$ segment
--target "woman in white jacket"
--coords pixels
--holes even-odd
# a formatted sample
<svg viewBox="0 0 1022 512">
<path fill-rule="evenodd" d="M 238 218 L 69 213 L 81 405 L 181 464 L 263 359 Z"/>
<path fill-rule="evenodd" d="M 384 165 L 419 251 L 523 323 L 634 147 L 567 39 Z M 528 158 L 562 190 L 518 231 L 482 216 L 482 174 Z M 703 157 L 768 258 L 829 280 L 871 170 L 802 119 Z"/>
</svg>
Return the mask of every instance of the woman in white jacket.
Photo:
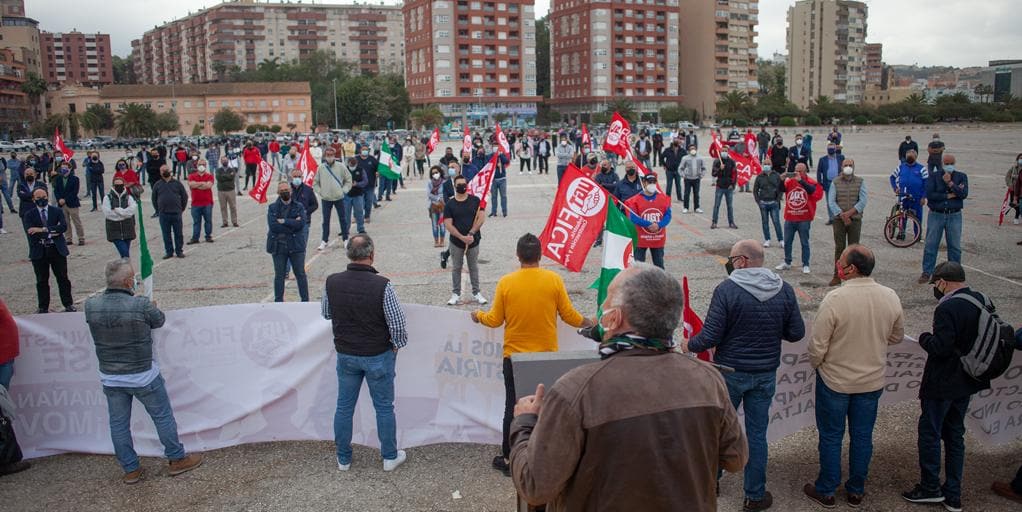
<svg viewBox="0 0 1022 512">
<path fill-rule="evenodd" d="M 134 197 L 126 188 L 123 178 L 118 177 L 113 179 L 113 186 L 109 193 L 103 198 L 102 209 L 105 219 L 107 240 L 113 243 L 121 258 L 128 258 L 132 240 L 136 238 L 135 223 L 135 218 L 137 207 Z"/>
</svg>

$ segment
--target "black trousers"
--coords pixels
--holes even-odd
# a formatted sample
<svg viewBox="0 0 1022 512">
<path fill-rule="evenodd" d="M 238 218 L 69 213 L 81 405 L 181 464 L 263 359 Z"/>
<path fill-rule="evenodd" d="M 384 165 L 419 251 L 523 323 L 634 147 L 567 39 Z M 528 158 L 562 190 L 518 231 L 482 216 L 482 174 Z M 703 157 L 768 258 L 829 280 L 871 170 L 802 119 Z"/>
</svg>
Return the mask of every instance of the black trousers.
<svg viewBox="0 0 1022 512">
<path fill-rule="evenodd" d="M 68 278 L 67 269 L 67 259 L 57 251 L 55 247 L 51 246 L 46 248 L 44 257 L 31 260 L 36 277 L 36 284 L 39 309 L 48 310 L 50 305 L 50 290 L 49 281 L 51 268 L 56 279 L 62 304 L 66 308 L 74 305 L 71 290 L 71 284 Z"/>
<path fill-rule="evenodd" d="M 549 174 L 548 162 L 549 156 L 538 156 L 538 170 L 540 174 L 544 173 Z"/>
<path fill-rule="evenodd" d="M 503 360 L 503 371 L 505 390 L 505 408 L 503 420 L 502 439 L 502 453 L 505 459 L 509 459 L 510 455 L 510 443 L 509 439 L 510 429 L 513 418 L 513 413 L 516 400 L 512 363 L 510 358 L 506 357 Z"/>
</svg>

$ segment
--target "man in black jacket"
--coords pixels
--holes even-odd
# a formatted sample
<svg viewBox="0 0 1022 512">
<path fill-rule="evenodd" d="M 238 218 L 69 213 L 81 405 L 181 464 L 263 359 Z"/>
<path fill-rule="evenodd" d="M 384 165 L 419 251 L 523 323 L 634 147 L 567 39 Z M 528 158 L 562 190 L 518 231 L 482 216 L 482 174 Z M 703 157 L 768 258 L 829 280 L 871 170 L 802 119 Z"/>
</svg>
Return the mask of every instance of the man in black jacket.
<svg viewBox="0 0 1022 512">
<path fill-rule="evenodd" d="M 164 259 L 168 259 L 176 255 L 180 258 L 184 258 L 183 247 L 182 214 L 188 203 L 188 194 L 181 182 L 173 178 L 169 167 L 165 163 L 160 169 L 162 179 L 152 186 L 153 201 L 159 213 L 159 218 L 165 250 Z"/>
<path fill-rule="evenodd" d="M 35 273 L 38 303 L 37 313 L 48 313 L 50 301 L 49 275 L 52 270 L 57 282 L 61 301 L 66 312 L 74 312 L 73 298 L 67 272 L 67 258 L 69 254 L 64 235 L 67 229 L 67 224 L 62 211 L 58 208 L 48 204 L 48 194 L 46 188 L 37 188 L 32 192 L 33 206 L 22 208 L 22 218 L 29 241 L 29 256 Z"/>
<path fill-rule="evenodd" d="M 965 428 L 964 421 L 972 394 L 990 388 L 989 382 L 977 380 L 965 372 L 960 356 L 970 351 L 978 336 L 980 309 L 965 296 L 970 296 L 981 303 L 993 306 L 983 294 L 970 289 L 965 280 L 964 270 L 960 263 L 947 261 L 937 267 L 931 277 L 935 297 L 939 300 L 933 319 L 933 333 L 922 333 L 919 337 L 920 346 L 928 353 L 919 391 L 921 411 L 918 427 L 918 450 L 921 481 L 913 489 L 902 494 L 905 500 L 915 503 L 943 503 L 946 510 L 954 512 L 961 510 L 961 489 L 965 450 L 964 440 Z M 941 486 L 940 479 L 942 439 L 945 451 L 945 483 Z"/>
<path fill-rule="evenodd" d="M 678 201 L 682 201 L 682 195 L 681 176 L 679 170 L 682 158 L 687 154 L 681 149 L 679 140 L 673 140 L 668 148 L 661 153 L 660 160 L 666 170 L 667 184 L 666 195 L 670 197 L 673 183 L 676 187 L 676 195 Z"/>
<path fill-rule="evenodd" d="M 722 197 L 726 200 L 727 214 L 730 228 L 734 229 L 738 228 L 734 221 L 733 204 L 733 195 L 737 180 L 737 173 L 735 161 L 730 158 L 727 145 L 720 150 L 720 158 L 714 161 L 712 171 L 712 175 L 715 179 L 714 183 L 715 187 L 715 199 L 711 224 L 711 229 L 716 229 Z"/>
</svg>

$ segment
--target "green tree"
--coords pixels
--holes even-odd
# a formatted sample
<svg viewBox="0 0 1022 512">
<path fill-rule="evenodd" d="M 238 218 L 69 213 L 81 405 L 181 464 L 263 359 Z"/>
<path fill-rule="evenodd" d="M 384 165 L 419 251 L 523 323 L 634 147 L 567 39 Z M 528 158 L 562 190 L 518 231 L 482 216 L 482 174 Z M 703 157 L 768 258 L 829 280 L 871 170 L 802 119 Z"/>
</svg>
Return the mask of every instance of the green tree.
<svg viewBox="0 0 1022 512">
<path fill-rule="evenodd" d="M 535 21 L 536 55 L 536 73 L 537 95 L 541 96 L 545 98 L 549 98 L 551 93 L 550 74 L 550 34 L 548 25 L 549 19 L 547 15 Z"/>
<path fill-rule="evenodd" d="M 691 119 L 693 114 L 692 110 L 675 104 L 662 107 L 659 112 L 661 122 L 667 124 L 672 124 Z"/>
<path fill-rule="evenodd" d="M 199 124 L 195 124 L 193 127 L 191 134 L 193 136 L 198 136 L 202 135 L 202 128 Z"/>
<path fill-rule="evenodd" d="M 29 72 L 21 86 L 21 91 L 29 96 L 33 103 L 38 103 L 39 99 L 47 90 L 47 81 L 34 72 Z"/>
<path fill-rule="evenodd" d="M 216 112 L 213 118 L 213 129 L 215 133 L 222 135 L 232 132 L 240 131 L 244 126 L 244 119 L 240 114 L 236 113 L 230 109 L 225 107 Z"/>
<path fill-rule="evenodd" d="M 103 105 L 95 104 L 88 107 L 84 113 L 80 116 L 80 124 L 87 132 L 91 132 L 95 136 L 100 132 L 114 127 L 114 114 L 111 109 Z"/>
<path fill-rule="evenodd" d="M 760 89 L 758 93 L 758 97 L 775 96 L 782 98 L 786 98 L 786 66 L 782 63 L 777 63 L 762 59 L 757 60 L 757 72 Z"/>
<path fill-rule="evenodd" d="M 496 113 L 492 114 L 492 118 L 495 123 L 500 124 L 504 123 L 506 120 L 510 118 L 509 114 L 501 112 L 502 113 Z"/>
<path fill-rule="evenodd" d="M 120 108 L 116 119 L 117 132 L 120 137 L 152 137 L 158 134 L 156 127 L 156 113 L 148 106 L 136 103 L 130 103 Z"/>
<path fill-rule="evenodd" d="M 632 103 L 628 99 L 619 97 L 608 103 L 607 102 L 606 110 L 609 115 L 616 111 L 618 113 L 632 125 L 634 125 L 638 121 L 639 117 Z M 594 123 L 596 122 L 594 118 Z"/>
<path fill-rule="evenodd" d="M 434 105 L 430 105 L 425 107 L 412 110 L 409 115 L 409 118 L 412 123 L 413 128 L 418 129 L 440 126 L 444 120 L 444 116 L 440 108 Z"/>
<path fill-rule="evenodd" d="M 752 98 L 745 91 L 729 91 L 718 100 L 716 105 L 718 118 L 737 118 L 741 117 L 748 118 L 754 105 Z"/>
<path fill-rule="evenodd" d="M 113 79 L 115 84 L 133 84 L 137 82 L 134 69 L 133 57 L 130 55 L 124 58 L 117 56 L 112 56 Z"/>
<path fill-rule="evenodd" d="M 180 123 L 179 118 L 176 112 L 172 110 L 156 114 L 154 125 L 159 134 L 168 133 L 179 132 L 180 128 Z"/>
</svg>

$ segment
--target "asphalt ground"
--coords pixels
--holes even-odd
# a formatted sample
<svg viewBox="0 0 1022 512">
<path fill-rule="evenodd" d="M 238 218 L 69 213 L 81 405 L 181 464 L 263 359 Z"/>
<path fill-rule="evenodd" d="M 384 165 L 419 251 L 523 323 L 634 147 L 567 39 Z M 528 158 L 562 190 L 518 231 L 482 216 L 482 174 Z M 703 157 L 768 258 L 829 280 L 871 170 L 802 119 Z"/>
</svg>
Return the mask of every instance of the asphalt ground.
<svg viewBox="0 0 1022 512">
<path fill-rule="evenodd" d="M 373 451 L 358 447 L 351 473 L 336 472 L 330 442 L 289 442 L 240 446 L 208 453 L 204 467 L 184 476 L 168 478 L 163 460 L 145 459 L 147 478 L 142 485 L 127 487 L 119 483 L 120 471 L 112 456 L 62 455 L 33 460 L 33 470 L 0 479 L 0 510 L 155 510 L 173 506 L 190 510 L 514 510 L 514 486 L 488 466 L 498 447 L 478 445 L 438 445 L 409 449 L 409 461 L 393 474 L 384 474 Z M 958 168 L 970 175 L 970 196 L 964 212 L 963 259 L 970 285 L 988 294 L 1006 319 L 1014 325 L 1022 323 L 1022 267 L 1018 264 L 1022 226 L 997 226 L 997 215 L 1004 193 L 1003 175 L 1021 149 L 1022 126 L 939 127 L 948 151 L 958 157 Z M 162 309 L 272 301 L 272 263 L 265 251 L 266 209 L 246 196 L 238 198 L 240 227 L 221 229 L 219 207 L 214 205 L 214 242 L 185 247 L 186 259 L 160 260 L 163 244 L 156 219 L 145 218 L 150 248 L 155 256 L 155 295 Z M 862 242 L 874 249 L 878 260 L 875 279 L 899 292 L 906 313 L 906 332 L 913 336 L 930 329 L 934 300 L 929 286 L 918 284 L 923 243 L 904 250 L 887 245 L 882 236 L 882 224 L 895 200 L 886 179 L 896 164 L 897 144 L 909 133 L 923 146 L 934 130 L 928 127 L 892 128 L 860 132 L 845 129 L 845 154 L 856 159 L 857 174 L 866 178 L 871 196 L 864 220 Z M 402 302 L 443 305 L 450 295 L 450 272 L 439 268 L 439 249 L 433 249 L 423 181 L 411 177 L 390 203 L 375 211 L 367 228 L 377 245 L 376 267 L 393 282 Z M 666 266 L 671 274 L 689 276 L 694 310 L 704 315 L 715 286 L 725 277 L 723 263 L 731 245 L 740 238 L 762 239 L 760 215 L 750 194 L 735 193 L 735 217 L 740 229 L 709 230 L 714 191 L 707 176 L 701 190 L 703 214 L 681 214 L 681 203 L 674 202 L 674 220 L 668 230 Z M 509 217 L 488 218 L 484 227 L 480 263 L 482 293 L 490 299 L 500 276 L 515 269 L 514 245 L 520 234 L 541 232 L 556 190 L 553 158 L 550 175 L 519 175 L 517 161 L 513 162 L 508 177 Z M 874 437 L 876 443 L 864 510 L 924 510 L 901 500 L 899 494 L 918 480 L 916 441 L 917 404 L 909 403 L 882 409 Z M 816 432 L 811 428 L 772 444 L 767 484 L 775 498 L 774 510 L 815 510 L 801 495 L 802 483 L 814 481 L 817 469 Z M 996 448 L 981 447 L 968 435 L 963 503 L 968 510 L 1007 511 L 1019 508 L 989 492 L 990 481 L 1011 479 L 1022 460 L 1022 441 Z M 0 294 L 17 316 L 36 310 L 34 278 L 19 220 L 8 211 L 4 218 L 9 234 L 0 237 Z M 118 254 L 105 239 L 102 212 L 88 212 L 92 201 L 82 200 L 87 244 L 72 247 L 68 263 L 76 303 L 103 289 L 103 264 Z M 797 268 L 780 274 L 796 288 L 805 317 L 810 321 L 827 290 L 833 267 L 833 238 L 821 204 L 812 231 L 812 273 L 804 276 Z M 307 261 L 312 301 L 320 297 L 325 278 L 346 266 L 335 219 L 327 251 L 317 252 L 321 216 L 316 213 L 311 231 Z M 581 273 L 570 273 L 544 260 L 544 265 L 561 273 L 576 307 L 587 314 L 595 311 L 595 291 L 588 288 L 599 272 L 599 253 L 593 251 Z M 740 510 L 742 497 L 741 475 L 726 475 L 722 481 L 719 510 Z M 783 250 L 775 246 L 767 250 L 766 266 L 782 262 Z M 814 157 L 824 153 L 825 129 L 816 129 Z M 104 151 L 102 156 L 109 169 L 120 152 Z M 286 300 L 298 300 L 294 281 L 288 281 Z M 190 237 L 191 218 L 185 213 L 184 236 Z M 53 309 L 59 308 L 56 286 L 52 283 Z M 701 155 L 710 137 L 703 133 Z M 783 130 L 786 140 L 792 140 L 792 130 Z M 475 304 L 457 306 L 468 313 Z M 137 260 L 137 242 L 131 256 Z"/>
</svg>

